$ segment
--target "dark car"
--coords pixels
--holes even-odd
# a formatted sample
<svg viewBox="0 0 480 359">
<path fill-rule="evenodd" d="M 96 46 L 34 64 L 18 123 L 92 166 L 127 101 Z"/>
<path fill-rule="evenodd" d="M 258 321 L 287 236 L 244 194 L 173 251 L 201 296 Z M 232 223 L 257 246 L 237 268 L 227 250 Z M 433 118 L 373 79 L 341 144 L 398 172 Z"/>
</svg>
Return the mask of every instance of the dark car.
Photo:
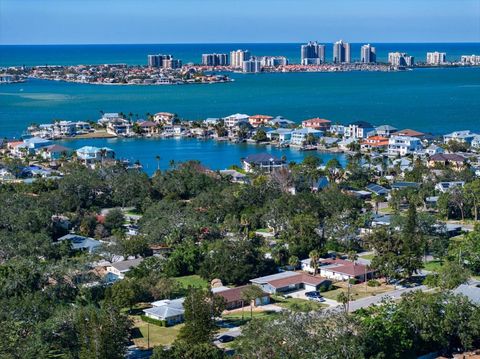
<svg viewBox="0 0 480 359">
<path fill-rule="evenodd" d="M 217 339 L 221 343 L 225 343 L 230 342 L 236 339 L 235 338 L 235 337 L 228 335 L 223 335 Z"/>
<path fill-rule="evenodd" d="M 319 291 L 308 291 L 310 292 L 306 292 L 305 295 L 308 298 L 312 298 L 319 297 L 321 296 Z"/>
</svg>

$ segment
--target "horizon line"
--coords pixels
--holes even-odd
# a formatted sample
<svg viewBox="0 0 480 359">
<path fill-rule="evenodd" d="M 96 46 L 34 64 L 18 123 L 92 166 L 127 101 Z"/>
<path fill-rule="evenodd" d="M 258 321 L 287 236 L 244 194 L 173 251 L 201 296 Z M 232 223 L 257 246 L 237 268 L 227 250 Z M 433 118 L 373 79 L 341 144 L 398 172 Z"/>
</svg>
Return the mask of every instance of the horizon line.
<svg viewBox="0 0 480 359">
<path fill-rule="evenodd" d="M 330 42 L 315 40 L 309 40 L 301 42 L 229 42 L 176 42 L 154 43 L 149 42 L 145 43 L 140 42 L 138 43 L 131 42 L 121 43 L 58 43 L 10 43 L 0 44 L 0 46 L 94 46 L 117 45 L 232 45 L 239 44 L 237 45 L 248 44 L 303 44 L 309 41 L 318 41 L 319 43 L 332 44 L 335 42 Z M 410 42 L 406 41 L 382 42 L 371 41 L 359 42 L 351 42 L 345 41 L 352 44 L 404 44 L 480 44 L 480 41 L 450 41 L 446 42 L 436 41 L 428 41 Z"/>
</svg>

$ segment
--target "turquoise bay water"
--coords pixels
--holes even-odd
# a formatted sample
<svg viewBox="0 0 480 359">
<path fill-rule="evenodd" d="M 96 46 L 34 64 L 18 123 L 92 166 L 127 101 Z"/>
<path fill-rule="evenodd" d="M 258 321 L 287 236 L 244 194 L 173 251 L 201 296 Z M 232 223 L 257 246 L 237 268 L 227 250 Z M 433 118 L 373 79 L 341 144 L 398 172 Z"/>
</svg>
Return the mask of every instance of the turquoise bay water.
<svg viewBox="0 0 480 359">
<path fill-rule="evenodd" d="M 376 125 L 390 124 L 399 128 L 411 128 L 436 134 L 465 129 L 480 131 L 480 68 L 452 68 L 448 69 L 417 69 L 412 71 L 385 73 L 364 72 L 324 73 L 233 74 L 234 82 L 223 84 L 163 86 L 105 86 L 34 80 L 21 84 L 0 85 L 0 137 L 19 137 L 30 123 L 48 123 L 55 119 L 76 120 L 98 120 L 101 111 L 132 113 L 144 118 L 146 113 L 165 111 L 178 113 L 183 119 L 204 119 L 208 117 L 222 117 L 234 113 L 281 115 L 298 122 L 304 119 L 319 116 L 341 124 L 363 119 Z M 298 62 L 298 44 L 234 44 L 198 45 L 122 45 L 66 46 L 0 46 L 0 65 L 104 63 L 143 63 L 146 55 L 152 52 L 167 52 L 186 61 L 199 61 L 201 52 L 222 52 L 238 48 L 248 48 L 255 54 L 285 55 Z M 103 145 L 105 141 L 123 157 L 134 160 L 139 159 L 150 168 L 156 166 L 154 156 L 159 153 L 165 159 L 183 160 L 195 158 L 217 169 L 236 163 L 245 151 L 264 151 L 264 147 L 212 143 L 200 141 L 188 142 L 172 140 L 94 140 L 72 142 L 71 147 L 76 148 L 86 144 Z M 450 58 L 459 58 L 461 54 L 480 53 L 480 44 L 377 44 L 380 59 L 389 51 L 399 50 L 408 52 L 418 58 L 433 50 L 446 51 Z M 303 153 L 286 150 L 289 161 L 301 158 Z M 354 55 L 358 52 L 355 44 L 352 51 Z"/>
<path fill-rule="evenodd" d="M 250 144 L 235 144 L 228 142 L 219 142 L 212 140 L 182 139 L 178 138 L 169 138 L 167 139 L 116 139 L 72 140 L 58 141 L 63 145 L 72 148 L 79 148 L 86 145 L 91 145 L 101 147 L 105 146 L 115 150 L 117 158 L 127 159 L 133 162 L 139 160 L 148 174 L 153 174 L 157 167 L 156 155 L 161 156 L 160 168 L 165 169 L 169 167 L 171 159 L 177 163 L 192 160 L 198 160 L 207 167 L 216 170 L 225 169 L 232 165 L 241 165 L 241 159 L 251 154 L 263 152 L 267 152 L 279 157 L 286 156 L 288 162 L 293 161 L 300 162 L 308 154 L 315 154 L 325 163 L 334 156 L 345 166 L 346 160 L 345 155 L 328 153 L 304 152 L 293 149 L 280 149 L 270 146 Z"/>
</svg>

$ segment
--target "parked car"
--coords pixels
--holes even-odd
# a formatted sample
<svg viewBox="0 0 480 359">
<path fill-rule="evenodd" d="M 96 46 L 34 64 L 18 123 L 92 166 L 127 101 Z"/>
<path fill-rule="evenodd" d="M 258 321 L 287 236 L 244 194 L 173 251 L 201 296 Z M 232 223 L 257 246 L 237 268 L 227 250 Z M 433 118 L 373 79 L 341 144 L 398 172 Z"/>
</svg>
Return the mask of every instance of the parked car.
<svg viewBox="0 0 480 359">
<path fill-rule="evenodd" d="M 308 291 L 310 292 L 305 292 L 305 296 L 308 298 L 320 297 L 321 296 L 319 291 Z"/>
<path fill-rule="evenodd" d="M 321 302 L 325 302 L 325 298 L 321 297 L 323 296 L 319 296 L 317 297 L 308 297 L 308 300 L 313 301 Z"/>
<path fill-rule="evenodd" d="M 217 339 L 221 343 L 225 343 L 230 342 L 236 339 L 235 338 L 235 337 L 228 335 L 223 335 Z"/>
</svg>

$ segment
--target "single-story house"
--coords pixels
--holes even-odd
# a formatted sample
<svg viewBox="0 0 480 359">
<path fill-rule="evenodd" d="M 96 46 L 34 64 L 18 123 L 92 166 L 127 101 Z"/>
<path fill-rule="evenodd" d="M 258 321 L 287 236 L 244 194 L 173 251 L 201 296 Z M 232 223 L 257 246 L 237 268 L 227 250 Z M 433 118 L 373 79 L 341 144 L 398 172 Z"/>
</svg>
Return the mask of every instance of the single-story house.
<svg viewBox="0 0 480 359">
<path fill-rule="evenodd" d="M 263 277 L 252 279 L 249 281 L 254 285 L 261 287 L 266 292 L 271 294 L 291 292 L 303 289 L 311 291 L 317 290 L 322 286 L 328 286 L 331 282 L 325 278 L 309 275 L 308 274 L 290 271 L 283 272 Z"/>
<path fill-rule="evenodd" d="M 465 182 L 463 181 L 450 181 L 446 182 L 440 182 L 435 185 L 435 189 L 443 193 L 449 192 L 450 191 L 455 188 L 463 188 L 465 184 Z"/>
<path fill-rule="evenodd" d="M 380 196 L 387 196 L 389 193 L 391 191 L 384 187 L 374 183 L 371 183 L 366 186 L 366 190 L 369 191 L 374 194 Z"/>
<path fill-rule="evenodd" d="M 466 162 L 466 158 L 462 156 L 457 154 L 452 153 L 454 154 L 437 153 L 429 158 L 428 161 L 428 165 L 429 167 L 433 167 L 439 164 L 446 166 L 447 166 L 451 165 L 453 168 L 458 169 L 463 169 L 465 166 Z"/>
<path fill-rule="evenodd" d="M 365 265 L 350 261 L 342 259 L 324 259 L 319 262 L 320 275 L 326 278 L 334 280 L 339 280 L 344 281 L 352 279 L 356 279 L 360 281 L 365 281 L 365 277 L 368 279 L 373 278 L 375 271 L 369 268 Z"/>
<path fill-rule="evenodd" d="M 144 314 L 148 317 L 156 320 L 165 321 L 167 325 L 174 325 L 183 322 L 184 318 L 184 309 L 183 305 L 185 298 L 179 298 L 172 300 L 162 300 L 151 303 L 152 307 L 153 308 L 143 309 Z"/>
<path fill-rule="evenodd" d="M 80 235 L 74 234 L 67 234 L 57 239 L 58 243 L 62 241 L 66 241 L 70 242 L 73 250 L 82 250 L 87 251 L 91 253 L 100 248 L 101 242 L 92 238 L 86 237 Z"/>
<path fill-rule="evenodd" d="M 245 285 L 237 287 L 231 288 L 223 286 L 215 288 L 212 288 L 212 292 L 216 295 L 223 297 L 225 300 L 227 310 L 230 310 L 243 307 L 241 306 L 251 305 L 245 302 L 242 296 L 243 295 L 243 291 L 249 287 L 249 285 Z M 264 292 L 263 295 L 255 299 L 255 306 L 258 306 L 268 304 L 270 301 L 270 295 Z"/>
<path fill-rule="evenodd" d="M 134 258 L 136 259 L 126 260 L 120 261 L 112 263 L 111 265 L 107 267 L 107 272 L 114 274 L 118 279 L 122 279 L 125 277 L 125 273 L 126 273 L 131 269 L 139 265 L 143 260 L 143 258 Z"/>
<path fill-rule="evenodd" d="M 480 282 L 469 282 L 471 283 L 462 284 L 455 289 L 453 291 L 454 294 L 460 294 L 468 298 L 471 302 L 475 304 L 480 305 Z"/>
<path fill-rule="evenodd" d="M 415 182 L 396 182 L 391 185 L 392 189 L 396 189 L 413 188 L 419 188 L 420 186 L 420 184 Z"/>
<path fill-rule="evenodd" d="M 248 178 L 246 175 L 235 170 L 219 170 L 220 174 L 231 178 L 231 181 L 234 183 L 242 183 L 244 184 L 249 182 Z"/>
<path fill-rule="evenodd" d="M 72 154 L 72 149 L 59 145 L 55 144 L 42 148 L 41 151 L 41 155 L 44 159 L 51 160 L 57 160 L 63 157 L 63 156 L 68 157 Z"/>
</svg>

